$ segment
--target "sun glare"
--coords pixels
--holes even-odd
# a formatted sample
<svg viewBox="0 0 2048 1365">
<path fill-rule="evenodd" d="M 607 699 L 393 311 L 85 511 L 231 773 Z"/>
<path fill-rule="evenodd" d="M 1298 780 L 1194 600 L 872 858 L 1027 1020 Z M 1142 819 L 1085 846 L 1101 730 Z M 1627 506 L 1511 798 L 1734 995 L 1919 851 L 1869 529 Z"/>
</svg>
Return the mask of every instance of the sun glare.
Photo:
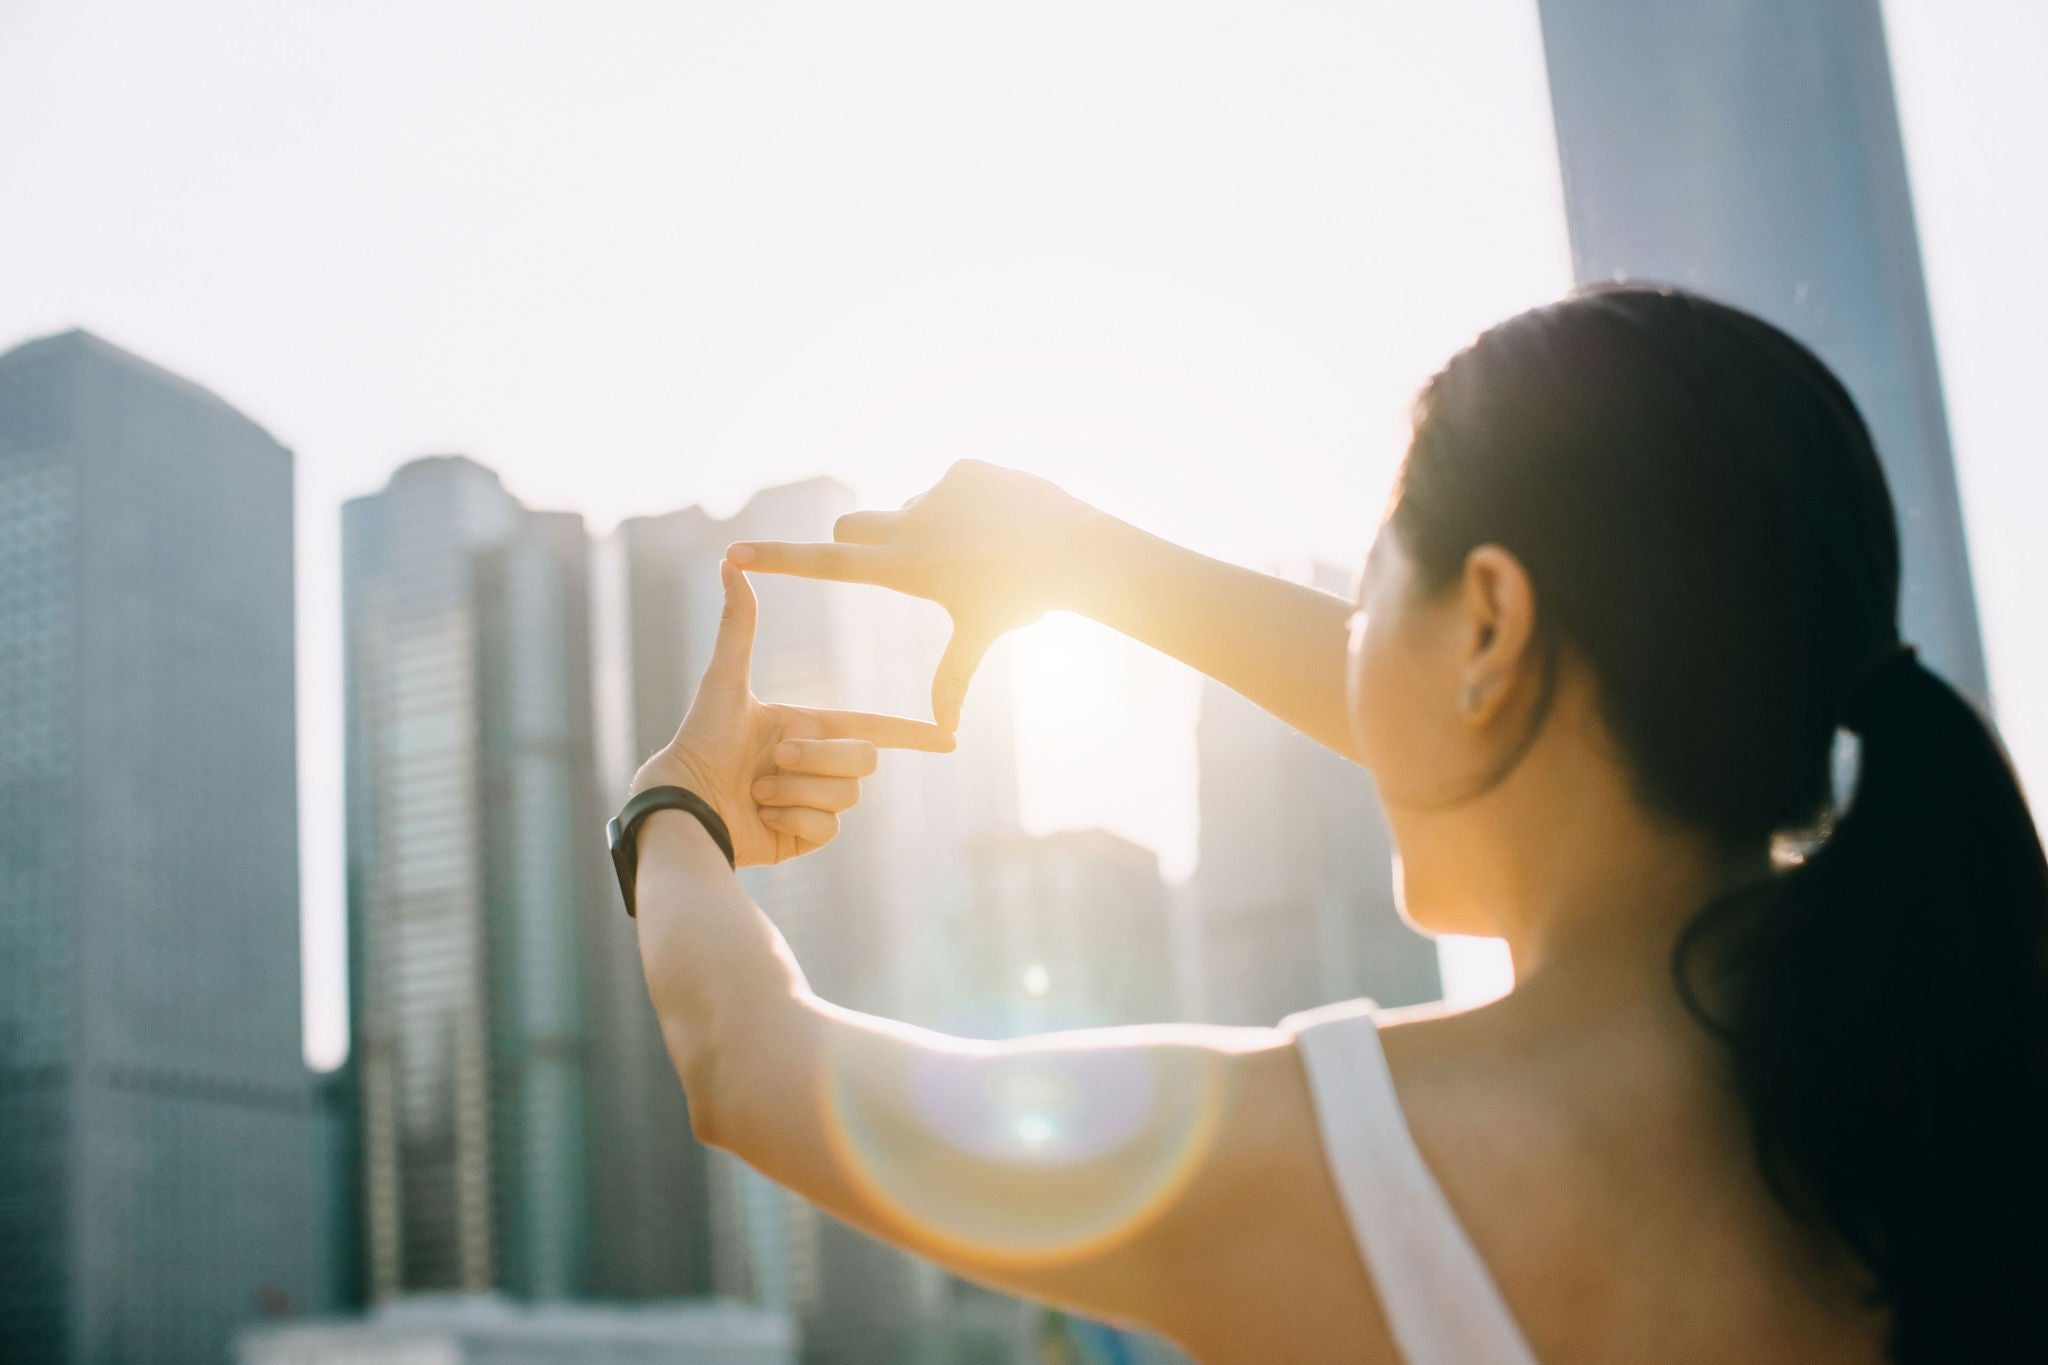
<svg viewBox="0 0 2048 1365">
<path fill-rule="evenodd" d="M 1009 640 L 1022 824 L 1036 834 L 1067 828 L 1103 827 L 1159 852 L 1163 876 L 1178 881 L 1194 869 L 1195 758 L 1191 746 L 1199 682 L 1192 671 L 1081 616 L 1055 611 Z M 1133 752 L 1160 756 L 1154 763 L 1132 764 Z"/>
</svg>

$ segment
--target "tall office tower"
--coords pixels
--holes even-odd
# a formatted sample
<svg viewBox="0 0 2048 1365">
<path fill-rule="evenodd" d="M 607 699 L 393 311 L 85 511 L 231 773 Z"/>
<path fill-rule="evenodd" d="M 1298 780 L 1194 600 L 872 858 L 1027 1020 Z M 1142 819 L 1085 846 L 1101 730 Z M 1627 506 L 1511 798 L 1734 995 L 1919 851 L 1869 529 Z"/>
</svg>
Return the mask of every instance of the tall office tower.
<svg viewBox="0 0 2048 1365">
<path fill-rule="evenodd" d="M 0 357 L 0 1357 L 12 1362 L 217 1362 L 241 1321 L 324 1303 L 312 1084 L 301 1053 L 294 685 L 292 454 L 212 393 L 76 330 L 25 344 Z"/>
<path fill-rule="evenodd" d="M 643 989 L 609 994 L 617 1009 L 600 1024 L 635 1061 L 610 1080 L 621 1092 L 606 1108 L 629 1119 L 612 1136 L 639 1194 L 617 1234 L 622 1243 L 647 1248 L 668 1239 L 661 1292 L 730 1291 L 797 1314 L 804 1323 L 807 1361 L 895 1361 L 909 1335 L 944 1308 L 945 1276 L 816 1212 L 729 1155 L 690 1143 L 687 1113 Z M 823 850 L 785 864 L 743 871 L 742 882 L 781 931 L 819 994 L 851 1007 L 932 1023 L 944 1006 L 929 984 L 945 907 L 966 898 L 968 839 L 1016 823 L 1016 781 L 1004 666 L 994 657 L 975 683 L 954 755 L 888 751 L 838 837 Z M 598 576 L 607 788 L 618 797 L 635 763 L 674 735 L 709 658 L 723 599 L 716 567 L 726 544 L 737 539 L 829 540 L 835 518 L 854 506 L 850 490 L 827 478 L 762 490 L 731 520 L 719 521 L 697 508 L 626 521 L 600 552 Z M 947 624 L 943 610 L 873 588 L 755 575 L 761 618 L 752 665 L 755 692 L 771 701 L 924 715 Z M 612 963 L 617 980 L 638 979 L 638 960 L 625 942 Z M 693 1229 L 692 1242 L 674 1245 L 676 1227 Z"/>
<path fill-rule="evenodd" d="M 1440 998 L 1441 985 L 1434 945 L 1400 921 L 1393 897 L 1391 839 L 1368 772 L 1300 734 L 1219 683 L 1205 680 L 1198 726 L 1199 810 L 1198 862 L 1194 883 L 1200 923 L 1206 1018 L 1215 1023 L 1271 1026 L 1285 1014 L 1314 1004 L 1364 995 L 1390 1006 Z M 1317 565 L 1313 584 L 1326 591 L 1349 593 L 1349 576 L 1340 570 Z"/>
<path fill-rule="evenodd" d="M 1868 422 L 1896 506 L 1901 543 L 1900 626 L 1928 664 L 1981 706 L 1991 703 L 1961 507 L 1889 54 L 1883 0 L 1792 6 L 1772 0 L 1715 0 L 1712 4 L 1604 5 L 1572 0 L 1538 0 L 1575 277 L 1581 283 L 1631 279 L 1678 282 L 1757 313 L 1806 343 L 1838 374 Z"/>
<path fill-rule="evenodd" d="M 462 457 L 429 457 L 403 466 L 380 493 L 352 500 L 343 510 L 352 1053 L 360 1094 L 364 1243 L 369 1291 L 378 1300 L 406 1291 L 500 1288 L 517 1295 L 548 1299 L 582 1291 L 590 1277 L 583 1009 L 586 942 L 608 910 L 593 767 L 586 534 L 577 515 L 525 510 L 486 468 Z"/>
<path fill-rule="evenodd" d="M 983 1016 L 979 1036 L 998 1038 L 1104 1025 L 1166 1021 L 1183 1017 L 1172 956 L 1168 898 L 1155 853 L 1105 830 L 1079 830 L 1036 837 L 1020 834 L 990 836 L 975 843 L 971 898 L 951 920 L 954 968 L 950 975 Z"/>
</svg>

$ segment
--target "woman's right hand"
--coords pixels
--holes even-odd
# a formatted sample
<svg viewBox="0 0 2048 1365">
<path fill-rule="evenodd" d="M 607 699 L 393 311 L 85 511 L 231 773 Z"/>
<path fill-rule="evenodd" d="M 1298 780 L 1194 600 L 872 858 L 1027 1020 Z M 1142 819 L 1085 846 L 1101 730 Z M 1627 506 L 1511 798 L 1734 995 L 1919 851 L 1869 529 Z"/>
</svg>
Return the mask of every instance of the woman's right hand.
<svg viewBox="0 0 2048 1365">
<path fill-rule="evenodd" d="M 962 460 L 951 466 L 937 484 L 896 511 L 854 511 L 837 519 L 832 543 L 734 542 L 726 556 L 748 570 L 877 585 L 938 602 L 949 613 L 954 627 L 931 690 L 934 720 L 944 729 L 956 732 L 969 681 L 988 648 L 1003 634 L 1061 605 L 1076 574 L 1082 533 L 1104 515 L 1040 477 L 974 460 Z"/>
</svg>

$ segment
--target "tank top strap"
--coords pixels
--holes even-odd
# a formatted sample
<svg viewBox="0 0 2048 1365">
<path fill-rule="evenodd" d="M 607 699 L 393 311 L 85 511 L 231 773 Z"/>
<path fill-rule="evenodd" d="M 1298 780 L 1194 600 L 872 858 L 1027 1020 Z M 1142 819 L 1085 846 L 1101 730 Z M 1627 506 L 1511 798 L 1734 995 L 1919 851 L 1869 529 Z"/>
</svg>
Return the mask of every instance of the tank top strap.
<svg viewBox="0 0 2048 1365">
<path fill-rule="evenodd" d="M 1408 1365 L 1536 1365 L 1534 1356 L 1487 1269 L 1413 1141 L 1377 1033 L 1375 1001 L 1362 997 L 1288 1014 L 1278 1026 L 1294 1034 L 1310 1086 L 1325 1157 L 1394 1338 Z"/>
</svg>

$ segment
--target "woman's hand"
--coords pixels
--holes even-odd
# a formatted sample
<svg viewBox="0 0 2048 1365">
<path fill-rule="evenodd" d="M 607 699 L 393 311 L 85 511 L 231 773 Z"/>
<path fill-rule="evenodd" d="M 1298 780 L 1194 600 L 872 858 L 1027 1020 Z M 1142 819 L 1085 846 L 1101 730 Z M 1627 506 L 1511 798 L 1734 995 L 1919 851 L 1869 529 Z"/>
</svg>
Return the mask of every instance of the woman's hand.
<svg viewBox="0 0 2048 1365">
<path fill-rule="evenodd" d="M 727 549 L 732 561 L 758 571 L 878 585 L 941 603 L 952 617 L 953 631 L 932 688 L 933 717 L 946 731 L 956 731 L 969 682 L 987 649 L 1003 634 L 1062 604 L 1081 531 L 1102 514 L 1042 478 L 974 460 L 957 461 L 933 488 L 909 500 L 900 511 L 855 511 L 837 519 L 833 543 L 740 542 Z"/>
<path fill-rule="evenodd" d="M 879 746 L 948 752 L 956 746 L 953 734 L 934 725 L 899 717 L 762 703 L 750 691 L 750 662 L 757 620 L 757 600 L 743 573 L 728 561 L 719 566 L 726 597 L 713 655 L 689 712 L 674 739 L 642 765 L 632 782 L 632 793 L 663 784 L 685 787 L 707 800 L 729 827 L 738 866 L 775 863 L 817 849 L 839 832 L 839 814 L 859 800 L 859 779 L 875 771 Z"/>
</svg>

